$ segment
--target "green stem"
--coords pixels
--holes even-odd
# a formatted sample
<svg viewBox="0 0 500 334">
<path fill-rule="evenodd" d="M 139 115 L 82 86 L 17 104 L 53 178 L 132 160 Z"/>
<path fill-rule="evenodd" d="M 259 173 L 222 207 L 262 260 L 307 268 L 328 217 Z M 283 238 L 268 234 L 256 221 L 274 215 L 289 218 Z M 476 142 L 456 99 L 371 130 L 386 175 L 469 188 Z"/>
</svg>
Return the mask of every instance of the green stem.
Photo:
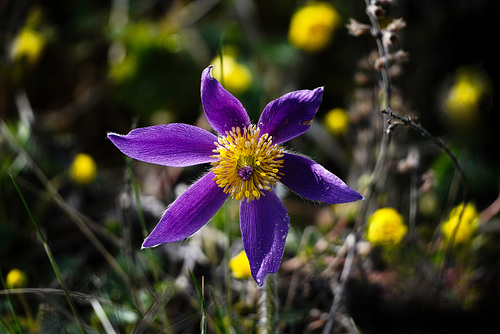
<svg viewBox="0 0 500 334">
<path fill-rule="evenodd" d="M 232 274 L 229 265 L 231 254 L 230 255 L 231 239 L 231 232 L 232 214 L 231 205 L 235 205 L 233 201 L 226 201 L 223 207 L 224 213 L 223 217 L 224 221 L 225 232 L 227 237 L 227 245 L 225 249 L 225 266 L 226 270 L 225 274 L 226 280 L 227 304 L 226 308 L 227 312 L 227 322 L 228 328 L 231 328 L 232 312 Z"/>
<path fill-rule="evenodd" d="M 260 304 L 260 318 L 262 326 L 261 334 L 268 334 L 277 333 L 278 315 L 277 305 L 276 301 L 277 297 L 277 279 L 276 274 L 271 273 L 266 276 L 262 293 Z"/>
</svg>

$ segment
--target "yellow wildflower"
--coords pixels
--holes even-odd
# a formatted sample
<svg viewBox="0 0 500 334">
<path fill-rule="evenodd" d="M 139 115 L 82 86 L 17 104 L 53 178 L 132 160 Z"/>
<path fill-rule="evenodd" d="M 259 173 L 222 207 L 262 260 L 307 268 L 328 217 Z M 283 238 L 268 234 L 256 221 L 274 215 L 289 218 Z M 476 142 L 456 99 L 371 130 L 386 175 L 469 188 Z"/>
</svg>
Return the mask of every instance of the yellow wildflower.
<svg viewBox="0 0 500 334">
<path fill-rule="evenodd" d="M 385 245 L 392 245 L 399 244 L 408 231 L 407 226 L 404 224 L 402 216 L 394 208 L 380 208 L 369 219 L 369 224 L 367 234 L 367 239 L 372 243 L 384 246 Z"/>
<path fill-rule="evenodd" d="M 479 108 L 481 100 L 487 88 L 487 84 L 485 79 L 479 72 L 468 69 L 462 69 L 457 72 L 455 81 L 449 92 L 445 102 L 445 106 L 449 120 L 462 124 L 467 124 L 472 121 L 475 121 L 478 116 Z"/>
<path fill-rule="evenodd" d="M 346 110 L 341 108 L 336 108 L 331 110 L 326 114 L 325 119 L 325 126 L 333 135 L 340 136 L 346 133 L 349 125 L 349 118 L 348 114 Z"/>
<path fill-rule="evenodd" d="M 249 261 L 244 250 L 241 251 L 241 252 L 230 260 L 229 265 L 234 277 L 238 279 L 243 279 L 250 278 L 251 276 L 250 266 Z"/>
<path fill-rule="evenodd" d="M 240 94 L 249 89 L 252 83 L 252 75 L 250 69 L 245 65 L 237 61 L 235 56 L 230 52 L 223 52 L 222 63 L 222 67 L 220 66 L 221 62 L 220 56 L 217 56 L 209 63 L 215 66 L 212 71 L 214 77 L 223 84 L 228 91 L 234 94 Z M 221 69 L 223 72 L 223 77 L 221 80 Z"/>
<path fill-rule="evenodd" d="M 330 43 L 335 28 L 339 25 L 341 20 L 340 16 L 334 7 L 327 3 L 319 2 L 309 4 L 299 9 L 292 17 L 288 35 L 289 42 L 295 47 L 310 53 L 321 51 Z"/>
<path fill-rule="evenodd" d="M 11 289 L 16 288 L 21 288 L 25 286 L 27 281 L 26 274 L 20 270 L 15 268 L 11 270 L 10 270 L 6 278 L 6 284 L 7 288 Z"/>
<path fill-rule="evenodd" d="M 93 158 L 89 155 L 84 153 L 79 153 L 81 154 L 77 154 L 70 167 L 70 175 L 73 180 L 77 183 L 83 185 L 87 184 L 93 181 L 97 174 L 97 167 L 95 162 Z"/>
<path fill-rule="evenodd" d="M 473 203 L 469 203 L 465 206 L 465 210 L 463 207 L 463 204 L 456 206 L 450 213 L 448 220 L 443 223 L 441 227 L 441 230 L 445 239 L 445 240 L 449 241 L 451 238 L 456 228 L 456 233 L 454 239 L 454 245 L 462 244 L 466 243 L 471 240 L 472 236 L 476 231 L 479 225 L 479 215 Z M 462 215 L 460 223 L 458 223 L 460 218 L 461 213 Z"/>
<path fill-rule="evenodd" d="M 11 58 L 14 60 L 26 59 L 27 63 L 33 64 L 37 62 L 40 57 L 46 42 L 45 37 L 40 33 L 30 28 L 26 28 L 21 30 L 14 40 L 11 50 Z"/>
</svg>

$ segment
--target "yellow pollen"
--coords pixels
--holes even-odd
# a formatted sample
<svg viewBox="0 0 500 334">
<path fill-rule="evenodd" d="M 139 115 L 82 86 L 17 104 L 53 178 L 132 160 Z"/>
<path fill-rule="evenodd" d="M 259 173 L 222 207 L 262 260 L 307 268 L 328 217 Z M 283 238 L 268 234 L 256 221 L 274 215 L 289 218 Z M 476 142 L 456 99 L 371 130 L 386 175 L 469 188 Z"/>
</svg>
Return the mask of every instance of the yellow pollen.
<svg viewBox="0 0 500 334">
<path fill-rule="evenodd" d="M 275 185 L 283 174 L 280 170 L 283 166 L 283 148 L 276 144 L 272 145 L 272 137 L 267 134 L 260 135 L 260 129 L 251 124 L 249 127 L 241 129 L 238 127 L 226 132 L 225 136 L 218 138 L 213 157 L 218 160 L 213 162 L 211 170 L 215 175 L 214 179 L 219 187 L 223 188 L 224 192 L 231 195 L 233 199 L 252 201 L 261 197 Z"/>
</svg>

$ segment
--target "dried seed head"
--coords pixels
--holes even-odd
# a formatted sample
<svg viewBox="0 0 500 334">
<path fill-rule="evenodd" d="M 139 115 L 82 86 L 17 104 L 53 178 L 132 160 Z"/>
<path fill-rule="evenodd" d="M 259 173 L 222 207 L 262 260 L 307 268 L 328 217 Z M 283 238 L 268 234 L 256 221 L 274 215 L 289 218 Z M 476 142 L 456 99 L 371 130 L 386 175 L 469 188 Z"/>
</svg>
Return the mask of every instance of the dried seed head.
<svg viewBox="0 0 500 334">
<path fill-rule="evenodd" d="M 437 184 L 437 179 L 434 171 L 430 170 L 423 174 L 421 178 L 422 184 L 420 188 L 420 192 L 424 193 L 428 192 L 436 188 Z"/>
<path fill-rule="evenodd" d="M 384 30 L 382 34 L 382 40 L 385 46 L 391 46 L 397 43 L 399 39 L 399 36 L 395 33 L 390 31 Z"/>
<path fill-rule="evenodd" d="M 403 63 L 408 61 L 409 59 L 409 53 L 405 51 L 401 50 L 398 50 L 397 52 L 390 54 L 390 58 L 389 59 L 395 62 L 399 63 Z"/>
<path fill-rule="evenodd" d="M 387 56 L 387 61 L 390 63 L 402 63 L 407 62 L 409 58 L 409 54 L 402 50 L 400 50 L 394 53 L 389 53 Z M 375 61 L 374 66 L 374 68 L 379 71 L 383 69 L 385 67 L 385 63 L 384 58 L 379 58 Z"/>
<path fill-rule="evenodd" d="M 402 67 L 398 64 L 393 64 L 389 69 L 389 76 L 392 78 L 397 78 L 402 76 L 403 72 L 403 71 Z"/>
<path fill-rule="evenodd" d="M 374 65 L 374 69 L 378 71 L 380 71 L 385 68 L 385 60 L 383 58 L 379 58 L 375 61 Z"/>
<path fill-rule="evenodd" d="M 371 84 L 371 78 L 365 73 L 364 73 L 359 72 L 354 75 L 354 80 L 358 86 L 366 86 L 370 84 Z"/>
<path fill-rule="evenodd" d="M 397 168 L 398 172 L 403 173 L 408 173 L 415 170 L 419 167 L 420 161 L 420 155 L 418 150 L 414 147 L 410 148 L 410 149 L 406 158 L 399 161 L 397 165 Z"/>
<path fill-rule="evenodd" d="M 402 30 L 406 25 L 405 21 L 401 18 L 393 20 L 385 29 L 387 31 L 394 32 L 398 32 Z"/>
<path fill-rule="evenodd" d="M 367 7 L 367 12 L 376 17 L 381 17 L 385 12 L 382 7 L 372 4 Z"/>
<path fill-rule="evenodd" d="M 346 29 L 347 28 L 349 33 L 354 36 L 360 36 L 365 34 L 369 34 L 371 30 L 371 26 L 364 24 L 361 23 L 356 20 L 351 18 L 350 23 L 346 25 Z"/>
<path fill-rule="evenodd" d="M 377 0 L 372 2 L 375 3 L 379 5 L 393 5 L 397 3 L 397 0 Z"/>
</svg>

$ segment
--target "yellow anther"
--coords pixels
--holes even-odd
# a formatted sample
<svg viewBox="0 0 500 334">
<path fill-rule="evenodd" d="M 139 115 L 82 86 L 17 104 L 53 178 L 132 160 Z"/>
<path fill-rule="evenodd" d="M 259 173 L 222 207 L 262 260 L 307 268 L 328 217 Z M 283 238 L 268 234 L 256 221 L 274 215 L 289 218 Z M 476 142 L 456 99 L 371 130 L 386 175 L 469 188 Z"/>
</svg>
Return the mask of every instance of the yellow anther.
<svg viewBox="0 0 500 334">
<path fill-rule="evenodd" d="M 260 129 L 252 125 L 246 128 L 234 128 L 229 132 L 226 131 L 226 136 L 219 138 L 216 143 L 217 147 L 214 151 L 213 158 L 218 159 L 212 165 L 211 171 L 216 175 L 214 179 L 219 187 L 223 188 L 225 193 L 230 194 L 234 199 L 239 200 L 246 199 L 248 202 L 259 198 L 263 195 L 265 190 L 269 190 L 279 181 L 281 173 L 280 169 L 283 165 L 283 149 L 276 144 L 272 144 L 271 137 L 267 134 L 260 135 Z"/>
</svg>

